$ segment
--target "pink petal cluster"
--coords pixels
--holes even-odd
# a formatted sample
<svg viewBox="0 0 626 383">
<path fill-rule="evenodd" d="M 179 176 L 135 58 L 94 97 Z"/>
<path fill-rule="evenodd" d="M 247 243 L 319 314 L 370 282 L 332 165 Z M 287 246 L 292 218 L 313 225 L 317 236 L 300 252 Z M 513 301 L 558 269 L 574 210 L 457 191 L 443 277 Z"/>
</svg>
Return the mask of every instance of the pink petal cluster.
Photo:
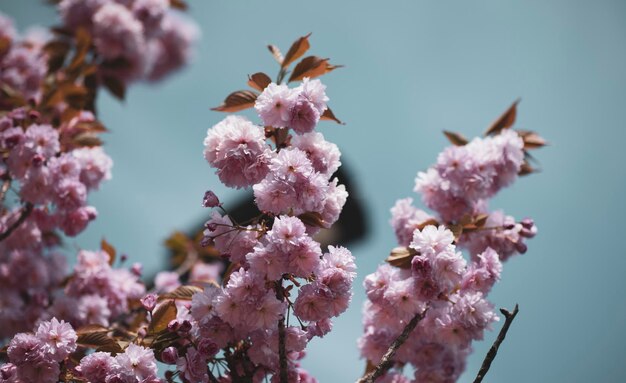
<svg viewBox="0 0 626 383">
<path fill-rule="evenodd" d="M 171 9 L 168 0 L 144 0 L 126 1 L 104 0 L 62 0 L 57 7 L 65 27 L 72 30 L 82 27 L 87 29 L 92 34 L 95 46 L 103 61 L 99 69 L 103 75 L 115 77 L 125 82 L 140 80 L 158 81 L 186 65 L 191 58 L 191 48 L 199 35 L 197 26 Z"/>
<path fill-rule="evenodd" d="M 157 376 L 157 368 L 156 359 L 152 350 L 148 348 L 131 343 L 123 352 L 114 356 L 106 352 L 96 352 L 88 355 L 81 359 L 80 363 L 76 368 L 77 374 L 91 383 L 107 383 L 112 382 L 135 383 L 156 383 L 161 381 Z"/>
<path fill-rule="evenodd" d="M 328 98 L 325 93 L 325 87 L 318 79 L 312 80 L 305 78 L 300 86 L 293 89 L 289 88 L 285 85 L 278 85 L 274 83 L 269 84 L 255 102 L 255 108 L 265 126 L 282 127 L 292 128 L 297 134 L 304 134 L 313 131 L 327 107 Z"/>
<path fill-rule="evenodd" d="M 7 349 L 8 363 L 0 367 L 2 381 L 13 382 L 31 382 L 54 383 L 58 382 L 61 370 L 60 365 L 68 356 L 76 350 L 77 335 L 72 326 L 65 322 L 52 317 L 52 320 L 42 322 L 38 327 L 35 334 L 27 333 L 16 334 L 11 341 Z"/>
<path fill-rule="evenodd" d="M 262 129 L 243 117 L 237 116 L 229 116 L 208 130 L 204 143 L 204 157 L 211 166 L 217 169 L 216 173 L 226 186 L 238 188 L 248 187 L 257 183 L 266 176 L 272 153 L 265 141 L 265 136 Z"/>
<path fill-rule="evenodd" d="M 415 381 L 420 382 L 428 375 L 432 381 L 451 382 L 456 381 L 464 369 L 466 356 L 471 352 L 471 341 L 482 339 L 483 333 L 498 317 L 493 311 L 493 306 L 484 298 L 500 275 L 501 266 L 498 256 L 491 248 L 478 256 L 479 261 L 468 265 L 453 243 L 453 233 L 444 228 L 429 225 L 421 230 L 415 230 L 410 247 L 418 254 L 413 258 L 410 270 L 396 268 L 389 265 L 380 266 L 376 272 L 366 277 L 364 284 L 368 298 L 364 311 L 364 334 L 359 341 L 361 355 L 376 364 L 392 342 L 400 333 L 408 321 L 418 313 L 425 312 L 425 316 L 397 353 L 395 360 L 400 363 L 410 363 L 415 369 Z"/>
</svg>

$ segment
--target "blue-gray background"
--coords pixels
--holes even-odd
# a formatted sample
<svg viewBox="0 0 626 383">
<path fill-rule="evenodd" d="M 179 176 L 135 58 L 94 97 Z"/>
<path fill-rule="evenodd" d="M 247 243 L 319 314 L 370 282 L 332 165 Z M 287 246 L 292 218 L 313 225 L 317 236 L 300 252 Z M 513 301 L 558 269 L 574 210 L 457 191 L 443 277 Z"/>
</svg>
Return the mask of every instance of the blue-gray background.
<svg viewBox="0 0 626 383">
<path fill-rule="evenodd" d="M 552 145 L 538 153 L 544 172 L 520 180 L 513 188 L 504 190 L 492 205 L 518 217 L 534 216 L 541 233 L 529 243 L 529 252 L 506 263 L 503 279 L 490 296 L 497 306 L 509 307 L 519 301 L 520 313 L 486 381 L 493 382 L 622 382 L 626 380 L 625 328 L 626 322 L 626 255 L 621 245 L 626 219 L 624 158 L 626 94 L 626 1 L 500 1 L 275 1 L 191 0 L 191 14 L 201 26 L 203 36 L 193 63 L 187 70 L 156 86 L 134 86 L 123 104 L 104 96 L 99 103 L 102 119 L 111 130 L 105 147 L 115 160 L 114 178 L 90 199 L 100 212 L 98 220 L 74 243 L 84 247 L 97 247 L 102 236 L 154 272 L 163 262 L 162 240 L 174 229 L 189 227 L 205 214 L 198 204 L 205 189 L 212 188 L 232 202 L 238 193 L 222 188 L 201 155 L 205 130 L 224 116 L 210 111 L 230 91 L 244 87 L 246 75 L 261 70 L 274 74 L 276 67 L 264 45 L 275 42 L 285 51 L 296 37 L 312 31 L 312 52 L 348 66 L 325 77 L 333 109 L 348 125 L 321 124 L 320 130 L 342 149 L 345 161 L 356 177 L 373 226 L 369 240 L 351 248 L 358 260 L 360 277 L 351 309 L 336 322 L 335 330 L 324 339 L 314 341 L 304 364 L 323 382 L 351 382 L 364 370 L 354 342 L 360 333 L 361 279 L 381 262 L 395 242 L 388 224 L 388 210 L 397 198 L 411 196 L 415 172 L 430 165 L 446 142 L 440 130 L 456 130 L 468 136 L 477 135 L 515 99 L 522 96 L 517 127 L 538 130 Z M 37 0 L 0 0 L 0 9 L 16 18 L 21 30 L 32 24 L 50 25 L 55 17 L 53 10 Z M 496 332 L 491 332 L 476 347 L 461 382 L 470 382 Z"/>
</svg>

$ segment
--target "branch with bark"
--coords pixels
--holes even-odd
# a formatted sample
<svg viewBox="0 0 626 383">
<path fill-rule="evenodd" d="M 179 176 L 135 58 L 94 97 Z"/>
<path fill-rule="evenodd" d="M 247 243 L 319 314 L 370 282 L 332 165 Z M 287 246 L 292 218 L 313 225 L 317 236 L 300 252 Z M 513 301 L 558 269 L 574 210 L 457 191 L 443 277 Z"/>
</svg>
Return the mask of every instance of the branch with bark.
<svg viewBox="0 0 626 383">
<path fill-rule="evenodd" d="M 28 202 L 23 205 L 21 212 L 17 220 L 8 227 L 4 232 L 0 233 L 0 241 L 2 241 L 9 237 L 28 217 L 31 213 L 33 209 L 34 205 Z"/>
<path fill-rule="evenodd" d="M 393 365 L 394 361 L 393 359 L 397 351 L 407 340 L 410 334 L 424 317 L 428 309 L 417 313 L 406 325 L 401 333 L 392 343 L 387 351 L 383 356 L 377 366 L 358 381 L 356 383 L 374 383 L 377 379 L 385 374 Z"/>
<path fill-rule="evenodd" d="M 482 382 L 483 378 L 487 373 L 491 365 L 497 354 L 499 348 L 505 338 L 511 324 L 519 311 L 517 303 L 512 313 L 505 309 L 500 309 L 500 311 L 505 317 L 505 322 L 495 341 L 486 355 L 481 367 L 473 383 L 478 383 Z"/>
</svg>

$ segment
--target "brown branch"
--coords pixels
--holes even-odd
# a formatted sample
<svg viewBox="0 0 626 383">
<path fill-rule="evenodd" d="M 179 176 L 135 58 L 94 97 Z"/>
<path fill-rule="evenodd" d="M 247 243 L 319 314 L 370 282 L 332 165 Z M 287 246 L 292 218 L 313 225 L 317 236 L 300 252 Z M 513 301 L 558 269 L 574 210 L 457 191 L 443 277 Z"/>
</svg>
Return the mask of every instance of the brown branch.
<svg viewBox="0 0 626 383">
<path fill-rule="evenodd" d="M 30 215 L 32 211 L 34 206 L 29 201 L 22 207 L 20 215 L 16 221 L 7 228 L 4 232 L 0 233 L 0 241 L 2 241 L 9 237 L 26 219 Z"/>
<path fill-rule="evenodd" d="M 211 383 L 219 383 L 219 382 L 214 375 L 210 369 L 207 369 L 209 379 Z"/>
<path fill-rule="evenodd" d="M 410 334 L 421 320 L 423 319 L 426 313 L 427 309 L 417 313 L 407 324 L 400 335 L 395 339 L 381 359 L 378 365 L 371 371 L 361 378 L 357 383 L 373 383 L 380 377 L 386 373 L 393 365 L 393 358 L 398 349 L 404 344 Z"/>
<path fill-rule="evenodd" d="M 485 357 L 481 367 L 473 383 L 478 383 L 482 382 L 483 378 L 487 373 L 491 365 L 497 354 L 499 348 L 501 344 L 504 340 L 510 326 L 513 321 L 519 310 L 517 303 L 512 313 L 505 309 L 500 309 L 501 313 L 505 316 L 505 322 L 496 339 L 488 352 Z"/>
<path fill-rule="evenodd" d="M 278 322 L 278 342 L 279 364 L 279 371 L 280 383 L 288 383 L 288 365 L 286 351 L 286 341 L 285 320 L 285 316 L 282 316 Z M 276 296 L 278 300 L 283 301 L 285 300 L 285 295 L 282 280 L 282 278 L 275 282 L 276 290 Z"/>
</svg>

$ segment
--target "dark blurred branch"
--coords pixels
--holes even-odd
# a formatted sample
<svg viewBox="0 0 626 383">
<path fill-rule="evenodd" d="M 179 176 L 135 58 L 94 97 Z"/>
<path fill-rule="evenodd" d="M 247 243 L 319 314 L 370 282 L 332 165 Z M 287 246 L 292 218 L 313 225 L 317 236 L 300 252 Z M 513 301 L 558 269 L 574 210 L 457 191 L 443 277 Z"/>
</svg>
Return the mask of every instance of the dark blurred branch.
<svg viewBox="0 0 626 383">
<path fill-rule="evenodd" d="M 4 232 L 0 233 L 0 241 L 2 241 L 9 237 L 28 217 L 31 213 L 33 209 L 33 204 L 28 202 L 22 207 L 20 215 L 16 221 L 7 228 Z"/>
<path fill-rule="evenodd" d="M 483 378 L 487 373 L 491 365 L 497 354 L 499 348 L 501 344 L 504 340 L 510 326 L 513 321 L 519 310 L 517 303 L 512 313 L 505 309 L 500 309 L 501 313 L 505 316 L 505 322 L 496 339 L 490 349 L 486 355 L 481 367 L 473 383 L 478 383 L 482 382 Z"/>
<path fill-rule="evenodd" d="M 380 377 L 386 373 L 392 366 L 394 362 L 393 359 L 397 351 L 407 339 L 410 334 L 421 320 L 424 318 L 427 310 L 417 313 L 405 327 L 400 335 L 396 338 L 382 358 L 378 365 L 371 371 L 361 378 L 357 383 L 373 383 Z"/>
</svg>

